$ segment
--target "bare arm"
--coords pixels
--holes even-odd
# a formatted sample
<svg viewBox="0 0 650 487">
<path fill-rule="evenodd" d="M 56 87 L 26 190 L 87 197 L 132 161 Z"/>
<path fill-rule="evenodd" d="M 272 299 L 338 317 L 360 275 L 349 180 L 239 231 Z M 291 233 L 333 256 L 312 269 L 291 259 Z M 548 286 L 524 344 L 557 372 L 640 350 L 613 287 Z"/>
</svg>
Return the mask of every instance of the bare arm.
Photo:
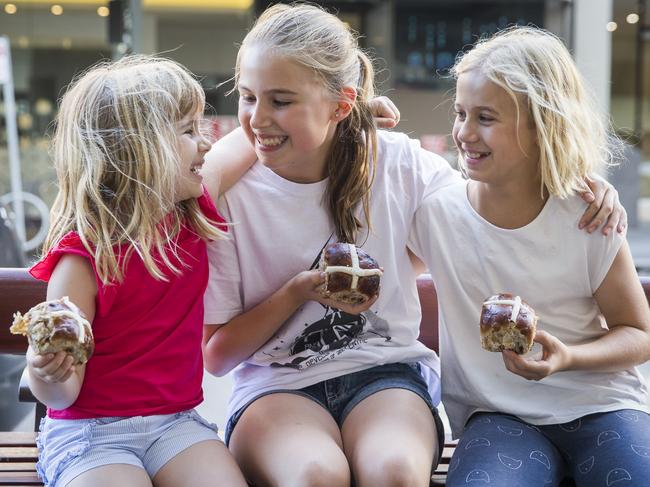
<svg viewBox="0 0 650 487">
<path fill-rule="evenodd" d="M 543 345 L 542 360 L 527 359 L 512 352 L 503 352 L 504 361 L 509 370 L 528 379 L 538 380 L 551 374 L 563 370 L 588 370 L 605 372 L 624 370 L 644 362 L 650 359 L 650 308 L 638 279 L 628 245 L 624 242 L 604 280 L 594 296 L 608 324 L 609 331 L 597 340 L 579 345 L 567 346 L 554 336 L 542 331 L 538 332 L 535 340 Z"/>
<path fill-rule="evenodd" d="M 85 371 L 85 364 L 79 365 L 72 365 L 73 357 L 61 351 L 56 354 L 38 355 L 29 347 L 27 355 L 30 388 L 35 397 L 48 407 L 55 409 L 64 409 L 70 406 L 76 401 L 84 379 Z M 95 298 L 97 289 L 91 265 L 86 258 L 74 255 L 64 255 L 57 265 L 48 284 L 47 293 L 47 300 L 59 299 L 66 295 L 82 310 L 92 324 L 95 312 Z"/>
<path fill-rule="evenodd" d="M 222 376 L 244 361 L 264 345 L 293 313 L 305 302 L 312 300 L 337 308 L 352 314 L 358 314 L 368 309 L 376 301 L 377 296 L 363 304 L 355 305 L 347 305 L 323 298 L 317 289 L 324 283 L 324 276 L 317 270 L 301 272 L 255 307 L 237 316 L 225 324 L 204 326 L 203 343 L 203 352 L 205 368 L 213 375 Z"/>
<path fill-rule="evenodd" d="M 242 129 L 239 127 L 234 130 L 214 143 L 211 149 L 205 156 L 205 163 L 202 169 L 203 182 L 214 201 L 240 179 L 243 175 L 253 164 L 257 158 L 253 148 L 246 137 Z"/>
</svg>

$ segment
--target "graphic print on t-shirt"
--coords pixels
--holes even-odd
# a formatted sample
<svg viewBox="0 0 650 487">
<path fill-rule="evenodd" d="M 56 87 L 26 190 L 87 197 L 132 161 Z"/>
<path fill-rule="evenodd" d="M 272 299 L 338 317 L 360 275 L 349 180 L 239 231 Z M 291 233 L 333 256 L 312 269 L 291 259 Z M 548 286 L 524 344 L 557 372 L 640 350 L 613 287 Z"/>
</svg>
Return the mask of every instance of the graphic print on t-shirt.
<svg viewBox="0 0 650 487">
<path fill-rule="evenodd" d="M 298 369 L 304 369 L 325 361 L 331 360 L 348 350 L 357 349 L 371 337 L 380 337 L 387 341 L 391 340 L 388 323 L 371 311 L 355 315 L 321 304 L 325 311 L 323 317 L 312 323 L 306 323 L 301 334 L 296 337 L 290 345 L 289 353 L 293 360 L 284 363 L 274 362 L 270 366 L 281 367 L 290 367 Z"/>
</svg>

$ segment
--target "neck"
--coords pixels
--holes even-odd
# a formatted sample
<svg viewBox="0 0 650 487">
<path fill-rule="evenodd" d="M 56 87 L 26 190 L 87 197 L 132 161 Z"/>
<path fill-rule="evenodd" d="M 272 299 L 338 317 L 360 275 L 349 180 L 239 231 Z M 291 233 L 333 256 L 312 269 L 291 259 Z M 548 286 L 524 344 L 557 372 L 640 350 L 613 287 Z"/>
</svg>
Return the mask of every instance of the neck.
<svg viewBox="0 0 650 487">
<path fill-rule="evenodd" d="M 298 162 L 298 163 L 276 168 L 271 168 L 271 170 L 283 178 L 289 181 L 302 184 L 306 184 L 315 183 L 321 181 L 327 177 L 326 162 L 324 159 L 322 163 L 318 164 L 303 162 L 305 163 Z"/>
<path fill-rule="evenodd" d="M 487 183 L 471 180 L 468 185 L 467 194 L 470 204 L 479 215 L 491 224 L 504 229 L 513 229 L 520 228 L 532 222 L 540 213 L 548 199 L 548 192 L 545 190 L 541 193 L 539 180 L 527 185 L 511 186 L 506 185 L 496 187 Z"/>
</svg>

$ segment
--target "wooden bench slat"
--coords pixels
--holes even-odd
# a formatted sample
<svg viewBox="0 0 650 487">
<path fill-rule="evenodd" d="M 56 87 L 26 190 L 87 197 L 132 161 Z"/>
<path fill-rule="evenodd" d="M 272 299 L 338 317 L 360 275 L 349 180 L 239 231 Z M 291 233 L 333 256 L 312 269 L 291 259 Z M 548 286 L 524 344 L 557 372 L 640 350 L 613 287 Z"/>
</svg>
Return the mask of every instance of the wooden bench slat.
<svg viewBox="0 0 650 487">
<path fill-rule="evenodd" d="M 4 432 L 0 434 L 0 447 L 11 446 L 32 446 L 35 444 L 36 436 L 36 432 Z"/>
<path fill-rule="evenodd" d="M 43 484 L 35 472 L 33 473 L 21 473 L 5 475 L 4 472 L 0 480 L 0 486 L 13 486 L 17 487 L 28 486 L 42 486 Z"/>
<path fill-rule="evenodd" d="M 0 461 L 34 461 L 38 456 L 38 449 L 34 446 L 32 447 L 0 447 Z"/>
<path fill-rule="evenodd" d="M 12 472 L 31 471 L 35 471 L 36 467 L 36 462 L 0 462 L 0 472 Z"/>
</svg>

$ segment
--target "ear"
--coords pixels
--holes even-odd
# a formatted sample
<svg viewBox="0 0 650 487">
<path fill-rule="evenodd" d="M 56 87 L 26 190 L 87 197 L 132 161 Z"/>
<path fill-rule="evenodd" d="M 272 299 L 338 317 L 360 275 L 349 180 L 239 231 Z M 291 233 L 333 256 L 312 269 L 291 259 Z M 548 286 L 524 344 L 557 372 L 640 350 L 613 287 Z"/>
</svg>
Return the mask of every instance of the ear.
<svg viewBox="0 0 650 487">
<path fill-rule="evenodd" d="M 332 115 L 332 121 L 338 122 L 344 119 L 349 115 L 353 108 L 356 101 L 357 95 L 357 90 L 350 86 L 344 86 L 341 91 L 341 96 Z"/>
</svg>

